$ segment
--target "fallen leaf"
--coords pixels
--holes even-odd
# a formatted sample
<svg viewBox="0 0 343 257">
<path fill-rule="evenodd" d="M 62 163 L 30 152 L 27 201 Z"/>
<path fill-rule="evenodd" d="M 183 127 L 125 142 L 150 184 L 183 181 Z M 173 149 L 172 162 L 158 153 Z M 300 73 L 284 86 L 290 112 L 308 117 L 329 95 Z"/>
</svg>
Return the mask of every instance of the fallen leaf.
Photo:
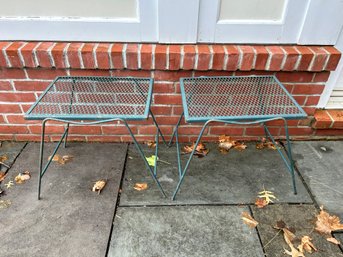
<svg viewBox="0 0 343 257">
<path fill-rule="evenodd" d="M 242 213 L 242 218 L 243 222 L 249 226 L 249 227 L 254 228 L 258 225 L 258 222 L 254 219 L 253 219 L 249 213 L 245 212 Z"/>
<path fill-rule="evenodd" d="M 203 143 L 199 142 L 199 143 L 196 148 L 194 154 L 196 156 L 199 158 L 203 157 L 207 155 L 209 151 Z M 193 145 L 187 145 L 183 147 L 182 152 L 183 154 L 187 154 L 192 152 L 195 146 L 195 143 L 191 144 Z"/>
<path fill-rule="evenodd" d="M 274 194 L 273 192 L 269 191 L 268 191 L 264 189 L 264 190 L 258 193 L 258 197 L 264 199 L 265 199 L 265 200 L 267 204 L 272 203 L 273 203 L 273 200 L 271 199 L 277 199 Z"/>
<path fill-rule="evenodd" d="M 11 201 L 9 200 L 0 200 L 0 209 L 4 209 L 9 207 L 11 205 Z"/>
<path fill-rule="evenodd" d="M 265 199 L 259 198 L 257 198 L 255 202 L 255 204 L 257 207 L 258 208 L 263 208 L 268 205 L 268 204 Z"/>
<path fill-rule="evenodd" d="M 6 173 L 4 172 L 0 172 L 0 182 L 1 182 L 5 179 L 6 175 Z"/>
<path fill-rule="evenodd" d="M 291 245 L 289 245 L 291 249 L 291 251 L 289 251 L 285 249 L 284 250 L 286 254 L 291 256 L 294 257 L 305 257 L 305 255 L 297 250 L 293 245 L 292 243 Z"/>
<path fill-rule="evenodd" d="M 139 191 L 146 190 L 148 187 L 147 183 L 136 183 L 134 187 L 135 190 Z"/>
<path fill-rule="evenodd" d="M 222 135 L 220 136 L 219 137 L 219 142 L 226 142 L 231 141 L 231 137 L 230 136 Z"/>
<path fill-rule="evenodd" d="M 69 155 L 65 155 L 63 156 L 56 154 L 55 154 L 53 158 L 52 157 L 52 161 L 57 162 L 60 164 L 64 165 L 65 164 L 73 159 L 73 156 Z M 48 160 L 50 160 L 51 158 L 51 156 L 49 156 Z"/>
<path fill-rule="evenodd" d="M 7 183 L 5 185 L 7 189 L 11 188 L 14 184 L 14 182 L 12 180 Z"/>
<path fill-rule="evenodd" d="M 155 148 L 156 146 L 156 142 L 154 141 L 149 141 L 144 143 L 150 148 Z"/>
<path fill-rule="evenodd" d="M 273 150 L 276 150 L 277 148 L 277 147 L 273 142 L 266 139 L 267 138 L 262 138 L 261 142 L 258 142 L 256 145 L 256 149 L 260 150 L 265 148 Z"/>
<path fill-rule="evenodd" d="M 323 208 L 322 206 L 320 212 L 316 217 L 316 228 L 314 229 L 320 233 L 327 234 L 331 234 L 332 231 L 343 230 L 343 224 L 340 223 L 340 221 L 339 217 L 333 215 L 332 217 L 330 214 L 323 210 Z"/>
<path fill-rule="evenodd" d="M 149 165 L 154 167 L 156 163 L 156 162 L 158 159 L 159 158 L 154 155 L 153 155 L 149 157 L 145 157 Z"/>
<path fill-rule="evenodd" d="M 285 249 L 284 250 L 286 254 L 291 256 L 294 257 L 305 257 L 303 253 L 297 250 L 294 246 L 292 242 L 296 237 L 294 233 L 287 227 L 284 221 L 281 220 L 277 222 L 277 223 L 274 227 L 274 228 L 282 230 L 283 232 L 284 239 L 287 244 L 291 249 L 291 251 L 289 251 Z"/>
<path fill-rule="evenodd" d="M 220 149 L 228 151 L 233 147 L 235 146 L 235 142 L 233 141 L 228 141 L 226 142 L 220 142 L 218 146 Z"/>
<path fill-rule="evenodd" d="M 339 242 L 336 238 L 330 237 L 331 238 L 327 238 L 326 240 L 334 244 L 339 245 L 340 244 L 340 240 Z"/>
<path fill-rule="evenodd" d="M 8 157 L 5 155 L 1 156 L 0 157 L 0 162 L 4 162 L 4 161 L 8 160 Z"/>
<path fill-rule="evenodd" d="M 303 253 L 305 253 L 305 251 L 309 253 L 312 253 L 313 249 L 315 251 L 317 251 L 316 247 L 314 246 L 312 242 L 310 241 L 313 239 L 308 236 L 303 236 L 301 239 L 301 243 L 298 247 L 299 251 Z"/>
<path fill-rule="evenodd" d="M 246 149 L 247 147 L 248 146 L 243 143 L 236 143 L 236 146 L 235 144 L 234 149 L 239 150 L 237 151 L 242 151 Z"/>
<path fill-rule="evenodd" d="M 30 172 L 28 171 L 24 171 L 26 172 L 20 173 L 15 177 L 15 181 L 17 184 L 21 184 L 25 182 L 25 181 L 30 179 L 31 177 Z"/>
<path fill-rule="evenodd" d="M 106 184 L 106 180 L 103 179 L 101 180 L 96 181 L 94 185 L 93 186 L 92 191 L 94 192 L 98 192 L 99 195 L 103 189 L 104 188 Z"/>
</svg>

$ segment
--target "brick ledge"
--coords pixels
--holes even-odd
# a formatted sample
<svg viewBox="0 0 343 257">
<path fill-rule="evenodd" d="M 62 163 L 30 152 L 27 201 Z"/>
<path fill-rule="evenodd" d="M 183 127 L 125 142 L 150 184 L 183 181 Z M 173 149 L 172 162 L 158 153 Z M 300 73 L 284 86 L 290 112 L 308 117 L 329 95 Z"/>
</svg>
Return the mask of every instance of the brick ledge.
<svg viewBox="0 0 343 257">
<path fill-rule="evenodd" d="M 234 71 L 238 70 L 245 71 L 255 70 L 268 71 L 308 71 L 315 72 L 336 70 L 341 54 L 337 49 L 331 46 L 270 45 L 233 45 L 215 44 L 179 45 L 120 43 L 93 43 L 71 42 L 8 42 L 0 41 L 0 67 L 9 68 L 60 68 L 83 69 L 101 69 L 105 70 L 112 69 L 151 70 L 196 70 L 203 71 L 207 70 Z"/>
<path fill-rule="evenodd" d="M 317 109 L 314 115 L 314 122 L 312 126 L 313 128 L 318 129 L 343 129 L 343 109 L 339 110 L 331 109 L 327 110 Z"/>
</svg>

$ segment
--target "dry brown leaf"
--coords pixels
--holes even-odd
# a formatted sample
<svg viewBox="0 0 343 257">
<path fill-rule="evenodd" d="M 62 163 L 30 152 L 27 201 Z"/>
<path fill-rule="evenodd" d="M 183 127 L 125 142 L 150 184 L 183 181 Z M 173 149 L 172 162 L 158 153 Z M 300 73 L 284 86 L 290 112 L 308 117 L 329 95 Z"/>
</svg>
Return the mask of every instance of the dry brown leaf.
<svg viewBox="0 0 343 257">
<path fill-rule="evenodd" d="M 243 222 L 249 226 L 251 228 L 255 228 L 258 224 L 258 222 L 254 219 L 253 219 L 249 213 L 245 212 L 242 213 L 242 218 Z"/>
<path fill-rule="evenodd" d="M 243 143 L 236 143 L 236 146 L 235 144 L 234 149 L 239 150 L 237 151 L 242 151 L 246 149 L 247 147 L 248 146 Z"/>
<path fill-rule="evenodd" d="M 103 179 L 101 180 L 96 181 L 94 185 L 93 186 L 92 191 L 94 192 L 98 192 L 99 195 L 103 189 L 104 188 L 106 184 L 106 180 Z"/>
<path fill-rule="evenodd" d="M 343 224 L 340 223 L 340 221 L 339 217 L 333 215 L 332 217 L 330 214 L 323 210 L 323 207 L 321 207 L 321 211 L 320 212 L 316 217 L 317 218 L 316 223 L 316 228 L 314 229 L 320 233 L 327 234 L 331 234 L 332 231 L 343 230 Z"/>
<path fill-rule="evenodd" d="M 156 142 L 154 141 L 149 141 L 144 143 L 150 148 L 155 148 L 156 146 Z"/>
<path fill-rule="evenodd" d="M 146 190 L 148 187 L 147 183 L 136 183 L 134 187 L 135 190 L 140 191 Z"/>
<path fill-rule="evenodd" d="M 258 198 L 260 198 L 265 199 L 265 200 L 267 204 L 272 203 L 273 203 L 273 200 L 272 199 L 278 200 L 277 199 L 274 194 L 273 192 L 269 191 L 268 191 L 264 189 L 264 190 L 258 193 Z"/>
<path fill-rule="evenodd" d="M 330 237 L 331 238 L 327 238 L 326 240 L 334 244 L 339 245 L 340 244 L 340 240 L 339 242 L 336 238 Z"/>
<path fill-rule="evenodd" d="M 55 154 L 52 160 L 52 161 L 57 162 L 60 164 L 64 165 L 65 164 L 68 162 L 70 162 L 73 158 L 74 157 L 70 155 L 66 155 L 62 156 L 57 154 Z M 51 156 L 49 156 L 48 160 L 52 159 L 51 158 Z"/>
<path fill-rule="evenodd" d="M 305 253 L 305 251 L 309 253 L 312 253 L 313 249 L 315 251 L 317 251 L 317 249 L 313 244 L 311 241 L 313 239 L 308 236 L 303 236 L 301 239 L 301 243 L 298 247 L 299 251 L 303 253 Z"/>
<path fill-rule="evenodd" d="M 277 146 L 272 143 L 274 142 L 269 141 L 265 138 L 262 138 L 261 142 L 258 142 L 256 145 L 256 149 L 260 150 L 265 148 L 273 150 L 276 150 L 277 148 Z"/>
<path fill-rule="evenodd" d="M 15 177 L 15 181 L 17 184 L 21 184 L 25 182 L 25 181 L 30 179 L 31 177 L 30 172 L 28 171 L 24 171 L 26 172 L 20 173 Z"/>
<path fill-rule="evenodd" d="M 195 155 L 200 158 L 206 156 L 208 154 L 209 150 L 210 149 L 206 149 L 206 145 L 200 142 L 197 146 L 195 151 L 194 154 Z M 183 147 L 183 151 L 182 152 L 183 154 L 187 154 L 192 152 L 195 146 L 195 143 L 191 144 L 193 145 L 187 145 Z"/>
<path fill-rule="evenodd" d="M 0 162 L 4 162 L 4 161 L 8 160 L 8 157 L 5 155 L 1 156 L 0 157 Z"/>
<path fill-rule="evenodd" d="M 6 173 L 5 172 L 1 172 L 0 170 L 0 182 L 1 182 L 5 179 L 6 175 Z"/>
<path fill-rule="evenodd" d="M 233 147 L 235 146 L 235 142 L 229 141 L 225 141 L 227 142 L 220 142 L 218 146 L 219 148 L 220 149 L 228 151 Z"/>
<path fill-rule="evenodd" d="M 220 144 L 221 142 L 225 142 L 232 141 L 230 136 L 222 135 L 220 137 L 219 135 L 219 140 Z"/>
<path fill-rule="evenodd" d="M 268 205 L 268 204 L 265 199 L 259 198 L 257 198 L 255 202 L 255 204 L 257 207 L 258 208 L 263 208 Z"/>
<path fill-rule="evenodd" d="M 291 251 L 289 251 L 285 249 L 284 250 L 286 254 L 291 256 L 294 257 L 305 257 L 305 255 L 296 249 L 293 245 L 294 244 L 290 244 Z"/>
</svg>

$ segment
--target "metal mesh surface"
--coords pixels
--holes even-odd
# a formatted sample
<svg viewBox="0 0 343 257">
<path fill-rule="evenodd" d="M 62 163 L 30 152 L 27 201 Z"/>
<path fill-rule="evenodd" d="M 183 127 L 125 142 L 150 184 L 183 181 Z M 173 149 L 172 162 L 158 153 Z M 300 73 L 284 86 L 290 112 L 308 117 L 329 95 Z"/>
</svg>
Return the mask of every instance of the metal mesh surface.
<svg viewBox="0 0 343 257">
<path fill-rule="evenodd" d="M 71 119 L 94 119 L 111 118 L 140 119 L 147 119 L 152 91 L 152 80 L 148 78 L 125 78 L 103 77 L 59 77 L 48 88 L 27 113 L 25 118 L 32 119 L 43 119 L 49 117 Z"/>
<path fill-rule="evenodd" d="M 181 89 L 186 121 L 205 121 L 210 119 L 235 120 L 269 118 L 273 117 L 296 118 L 302 118 L 307 116 L 294 99 L 274 76 L 243 76 L 239 77 L 209 77 L 185 78 L 181 80 Z"/>
</svg>

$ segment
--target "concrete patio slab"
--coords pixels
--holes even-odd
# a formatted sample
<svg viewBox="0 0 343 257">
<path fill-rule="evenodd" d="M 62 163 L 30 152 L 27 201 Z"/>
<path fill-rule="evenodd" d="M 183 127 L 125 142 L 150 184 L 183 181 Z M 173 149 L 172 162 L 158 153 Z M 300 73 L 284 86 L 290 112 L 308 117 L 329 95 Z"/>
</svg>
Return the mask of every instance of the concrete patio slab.
<svg viewBox="0 0 343 257">
<path fill-rule="evenodd" d="M 37 257 L 56 256 L 105 256 L 107 249 L 119 187 L 127 149 L 127 144 L 106 144 L 70 143 L 66 149 L 61 148 L 58 153 L 63 154 L 73 155 L 74 159 L 63 166 L 53 162 L 42 180 L 42 199 L 38 201 L 37 196 L 38 162 L 39 144 L 29 143 L 10 170 L 5 182 L 12 180 L 20 172 L 30 170 L 32 178 L 24 184 L 15 185 L 6 190 L 8 194 L 0 199 L 5 200 L 10 200 L 11 204 L 7 209 L 0 209 L 1 256 L 11 257 L 16 256 L 33 256 Z M 106 186 L 100 195 L 91 191 L 94 182 L 100 179 L 108 179 Z M 54 144 L 46 144 L 45 153 L 45 161 L 53 150 Z"/>
<path fill-rule="evenodd" d="M 343 141 L 316 141 L 314 142 L 294 142 L 293 147 L 297 164 L 296 164 L 319 205 L 323 205 L 330 213 L 338 215 L 343 221 L 343 192 L 342 188 L 343 182 L 343 160 L 342 156 L 343 152 Z"/>
<path fill-rule="evenodd" d="M 263 189 L 263 187 L 274 192 L 281 203 L 289 202 L 292 203 L 308 203 L 312 202 L 310 197 L 300 179 L 297 177 L 296 181 L 298 189 L 298 194 L 294 196 L 291 183 L 291 178 L 281 158 L 276 150 L 257 150 L 254 143 L 249 143 L 247 149 L 241 152 L 234 150 L 225 155 L 219 153 L 216 144 L 206 144 L 210 150 L 209 154 L 203 158 L 194 157 L 189 168 L 175 202 L 171 200 L 172 193 L 176 187 L 178 179 L 176 147 L 167 148 L 162 145 L 159 150 L 159 158 L 170 163 L 170 165 L 164 163 L 158 162 L 158 178 L 169 197 L 163 199 L 157 187 L 153 182 L 149 174 L 144 168 L 143 163 L 132 144 L 129 148 L 129 158 L 127 162 L 124 183 L 120 202 L 120 206 L 165 205 L 194 204 L 247 204 L 254 203 L 257 193 Z M 133 189 L 135 183 L 144 182 L 148 183 L 149 188 L 144 191 L 137 191 Z M 154 153 L 154 149 L 145 149 L 147 151 L 149 156 Z M 189 155 L 182 155 L 183 166 Z"/>
<path fill-rule="evenodd" d="M 336 233 L 335 232 L 334 237 L 341 242 L 341 246 L 343 250 L 343 244 L 342 246 L 343 242 L 343 233 Z"/>
<path fill-rule="evenodd" d="M 1 142 L 0 151 L 0 156 L 6 156 L 7 158 L 8 159 L 3 162 L 8 166 L 11 167 L 13 163 L 17 157 L 23 149 L 25 147 L 26 143 L 24 142 L 13 142 L 3 141 L 5 142 Z M 5 166 L 0 164 L 0 171 L 6 172 L 9 169 Z"/>
<path fill-rule="evenodd" d="M 244 211 L 249 211 L 247 207 L 223 206 L 177 206 L 173 207 L 119 207 L 115 219 L 109 253 L 108 257 L 132 257 L 139 256 L 160 257 L 158 256 L 169 257 L 175 256 L 182 257 L 219 257 L 223 256 L 228 257 L 246 256 L 255 257 L 260 257 L 264 256 L 257 234 L 255 229 L 251 229 L 241 221 L 241 213 Z"/>
<path fill-rule="evenodd" d="M 286 223 L 288 227 L 295 229 L 295 235 L 299 238 L 308 234 L 313 239 L 312 241 L 318 251 L 311 254 L 312 257 L 334 257 L 343 256 L 339 248 L 326 240 L 323 236 L 313 231 L 314 227 L 313 220 L 315 216 L 318 212 L 313 205 L 296 205 L 280 204 L 268 206 L 262 209 L 259 209 L 255 207 L 252 208 L 255 219 L 260 223 L 257 227 L 259 232 L 262 243 L 267 256 L 278 257 L 285 257 L 284 249 L 291 250 L 286 243 L 281 232 L 277 236 L 278 230 L 273 228 L 277 221 L 282 220 Z M 297 247 L 300 243 L 294 240 L 294 245 Z"/>
</svg>

